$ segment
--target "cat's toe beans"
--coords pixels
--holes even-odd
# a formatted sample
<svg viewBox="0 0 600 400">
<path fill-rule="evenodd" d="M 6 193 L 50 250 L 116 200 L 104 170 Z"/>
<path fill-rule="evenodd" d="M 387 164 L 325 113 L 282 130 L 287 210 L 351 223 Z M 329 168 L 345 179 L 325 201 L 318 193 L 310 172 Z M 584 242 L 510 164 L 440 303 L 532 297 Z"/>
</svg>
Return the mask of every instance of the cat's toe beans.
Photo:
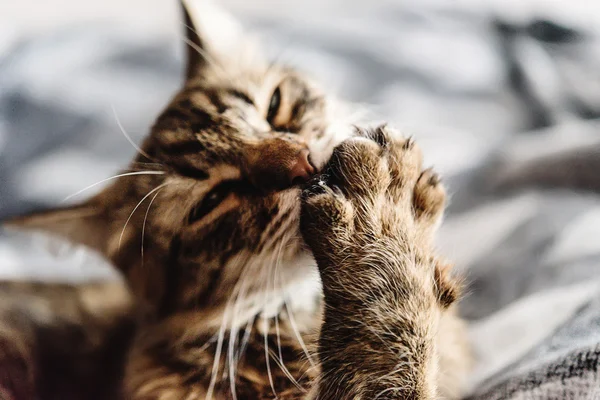
<svg viewBox="0 0 600 400">
<path fill-rule="evenodd" d="M 422 162 L 422 153 L 420 148 L 412 138 L 407 138 L 396 142 L 394 145 L 394 151 L 390 153 L 389 158 L 390 183 L 389 190 L 393 197 L 403 201 L 409 202 L 412 197 L 412 192 L 421 174 Z"/>
<path fill-rule="evenodd" d="M 327 187 L 320 192 L 312 192 L 310 196 L 305 196 L 302 205 L 303 217 L 312 224 L 331 225 L 350 219 L 348 204 L 346 199 L 340 194 L 338 190 Z"/>
<path fill-rule="evenodd" d="M 354 213 L 352 205 L 341 193 L 338 188 L 325 186 L 320 189 L 311 191 L 307 194 L 303 195 L 300 219 L 300 229 L 305 241 L 316 251 L 325 245 L 324 239 L 327 237 L 329 242 L 334 238 L 341 238 L 344 232 L 349 233 L 351 230 Z"/>
<path fill-rule="evenodd" d="M 329 162 L 325 168 L 332 181 L 339 185 L 343 192 L 350 197 L 376 193 L 384 189 L 388 179 L 387 164 L 381 154 L 381 147 L 374 141 L 365 137 L 359 136 L 345 141 L 336 147 Z"/>
<path fill-rule="evenodd" d="M 389 149 L 392 138 L 390 134 L 390 130 L 387 124 L 383 124 L 373 129 L 365 129 L 357 128 L 357 132 L 358 136 L 366 138 L 371 140 L 378 144 L 383 150 Z"/>
<path fill-rule="evenodd" d="M 420 175 L 416 183 L 414 190 L 413 202 L 416 219 L 428 223 L 434 223 L 440 218 L 444 210 L 446 199 L 446 193 L 439 176 L 433 169 L 425 169 Z"/>
<path fill-rule="evenodd" d="M 444 308 L 447 308 L 455 302 L 459 296 L 461 288 L 461 282 L 457 278 L 453 276 L 451 271 L 454 265 L 442 262 L 438 260 L 434 260 L 435 265 L 434 276 L 436 296 L 440 305 Z"/>
</svg>

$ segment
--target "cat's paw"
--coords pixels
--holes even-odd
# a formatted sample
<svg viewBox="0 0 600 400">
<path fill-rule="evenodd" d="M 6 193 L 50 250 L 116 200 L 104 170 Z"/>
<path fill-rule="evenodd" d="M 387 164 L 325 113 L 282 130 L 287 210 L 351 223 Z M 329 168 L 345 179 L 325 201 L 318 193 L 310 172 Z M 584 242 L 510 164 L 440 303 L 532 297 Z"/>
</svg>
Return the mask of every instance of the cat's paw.
<svg viewBox="0 0 600 400">
<path fill-rule="evenodd" d="M 306 242 L 311 248 L 321 269 L 335 265 L 350 268 L 368 268 L 369 263 L 363 261 L 376 256 L 386 262 L 408 256 L 426 260 L 433 259 L 432 248 L 433 237 L 443 213 L 446 197 L 444 188 L 435 172 L 430 169 L 422 170 L 422 152 L 411 138 L 406 138 L 386 125 L 373 129 L 359 129 L 356 136 L 343 142 L 335 149 L 329 162 L 321 175 L 315 178 L 304 190 L 302 198 L 301 230 Z"/>
</svg>

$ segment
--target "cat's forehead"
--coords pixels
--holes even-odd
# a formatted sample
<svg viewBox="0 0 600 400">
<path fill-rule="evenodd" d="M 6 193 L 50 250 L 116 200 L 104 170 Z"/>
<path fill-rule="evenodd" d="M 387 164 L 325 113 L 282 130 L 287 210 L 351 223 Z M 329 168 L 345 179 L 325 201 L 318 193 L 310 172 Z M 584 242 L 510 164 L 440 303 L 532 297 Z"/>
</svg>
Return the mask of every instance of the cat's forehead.
<svg viewBox="0 0 600 400">
<path fill-rule="evenodd" d="M 260 109 L 264 102 L 269 100 L 274 90 L 278 87 L 286 92 L 291 98 L 302 94 L 306 95 L 310 92 L 319 93 L 318 88 L 308 77 L 292 68 L 275 64 L 264 64 L 258 63 L 241 66 L 232 66 L 210 65 L 206 68 L 202 76 L 187 81 L 183 91 L 191 96 L 195 94 L 201 96 L 203 92 L 211 92 L 220 91 L 232 95 L 246 95 L 251 97 L 252 102 L 248 102 Z"/>
<path fill-rule="evenodd" d="M 270 64 L 259 61 L 252 61 L 251 60 L 234 62 L 231 61 L 223 62 L 212 61 L 202 66 L 201 74 L 198 74 L 196 78 L 189 79 L 186 85 L 192 85 L 202 84 L 206 86 L 217 87 L 233 86 L 251 90 L 259 90 L 263 86 L 271 84 L 287 75 L 293 74 L 292 70 L 288 68 L 284 68 L 276 64 Z"/>
</svg>

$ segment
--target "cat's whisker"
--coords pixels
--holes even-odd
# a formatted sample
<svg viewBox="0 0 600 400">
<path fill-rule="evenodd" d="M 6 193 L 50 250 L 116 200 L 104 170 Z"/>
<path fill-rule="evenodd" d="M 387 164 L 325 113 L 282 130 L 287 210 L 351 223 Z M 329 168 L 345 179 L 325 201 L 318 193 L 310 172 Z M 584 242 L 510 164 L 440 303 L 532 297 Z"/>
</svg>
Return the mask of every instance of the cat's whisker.
<svg viewBox="0 0 600 400">
<path fill-rule="evenodd" d="M 237 356 L 236 354 L 234 358 L 235 358 L 236 368 L 240 357 L 243 352 L 244 352 L 249 340 L 251 334 L 255 319 L 253 316 L 252 318 L 250 318 L 246 324 L 244 335 L 237 350 Z M 244 294 L 239 297 L 245 299 L 245 291 Z M 238 300 L 235 301 L 239 301 L 239 298 Z"/>
<path fill-rule="evenodd" d="M 146 211 L 144 219 L 142 226 L 141 239 L 141 266 L 143 270 L 144 260 L 144 247 L 145 229 L 148 216 L 151 207 L 154 201 L 162 189 L 157 191 L 151 200 Z"/>
<path fill-rule="evenodd" d="M 277 257 L 273 274 L 273 287 L 275 290 L 276 284 L 276 279 L 279 265 L 281 260 L 283 244 L 286 239 L 282 239 L 279 247 L 278 252 L 279 253 Z M 281 362 L 283 365 L 283 360 L 281 346 L 281 342 L 279 326 L 279 321 L 278 314 L 276 314 L 275 317 L 276 336 L 279 356 Z M 285 299 L 285 293 L 282 293 L 282 294 Z M 282 289 L 281 285 L 279 288 Z"/>
<path fill-rule="evenodd" d="M 278 351 L 278 355 L 269 349 L 268 338 L 268 314 L 263 314 L 263 321 L 265 357 L 268 376 L 273 393 L 277 399 L 277 394 L 274 385 L 270 364 L 270 359 L 272 357 L 286 377 L 302 392 L 307 392 L 297 381 L 285 365 L 282 354 L 281 345 L 281 338 L 279 328 L 279 324 L 278 313 L 276 312 L 274 317 L 275 323 Z M 283 249 L 289 239 L 286 235 L 280 242 L 277 251 L 272 253 L 275 257 L 275 263 L 270 263 L 266 269 L 267 275 L 265 282 L 265 299 L 264 304 L 266 308 L 270 292 L 274 293 L 283 288 L 277 287 L 276 282 L 277 270 L 283 255 Z M 270 285 L 269 274 L 272 278 L 273 285 L 271 289 Z"/>
<path fill-rule="evenodd" d="M 272 391 L 276 399 L 278 398 L 274 385 L 274 383 L 270 365 L 270 358 L 268 340 L 268 333 L 267 335 L 268 327 L 268 318 L 265 316 L 263 316 L 263 323 L 264 337 L 264 341 L 265 355 L 268 378 Z"/>
<path fill-rule="evenodd" d="M 309 352 L 307 347 L 298 328 L 294 315 L 293 311 L 290 306 L 288 302 L 287 298 L 284 294 L 283 301 L 291 328 L 307 359 L 313 368 L 316 367 L 316 364 Z M 281 288 L 285 287 L 285 283 L 283 277 L 281 273 L 277 274 L 277 269 L 275 274 L 279 280 L 279 285 Z"/>
<path fill-rule="evenodd" d="M 138 161 L 134 161 L 129 164 L 131 165 L 139 165 L 147 167 L 163 168 L 163 164 L 157 162 L 155 163 L 144 162 Z"/>
<path fill-rule="evenodd" d="M 118 247 L 120 248 L 125 231 L 129 222 L 133 216 L 135 212 L 144 201 L 152 194 L 168 185 L 171 182 L 165 182 L 152 190 L 141 199 L 134 208 L 127 219 L 122 230 L 119 238 Z"/>
<path fill-rule="evenodd" d="M 254 323 L 254 317 L 249 319 L 246 325 L 244 333 L 244 336 L 243 336 L 237 351 L 236 360 L 235 358 L 236 365 L 236 369 L 239 362 L 239 357 L 243 354 L 250 338 L 250 334 L 251 334 Z"/>
<path fill-rule="evenodd" d="M 246 271 L 249 269 L 246 267 L 238 280 L 241 284 L 239 293 L 237 293 L 233 307 L 233 316 L 231 322 L 231 326 L 229 334 L 228 353 L 230 390 L 234 400 L 237 398 L 236 391 L 236 380 L 235 380 L 237 369 L 237 359 L 240 357 L 235 355 L 235 344 L 237 341 L 237 337 L 239 329 L 237 321 L 240 305 L 246 297 L 246 290 L 248 281 Z"/>
<path fill-rule="evenodd" d="M 234 333 L 232 328 L 229 333 L 229 339 L 228 352 L 227 356 L 228 358 L 229 372 L 229 376 L 230 392 L 233 400 L 237 400 L 236 387 L 236 373 L 237 363 L 235 359 L 234 351 L 235 343 L 237 340 L 237 332 Z"/>
<path fill-rule="evenodd" d="M 262 315 L 263 327 L 264 346 L 265 354 L 265 360 L 269 382 L 273 393 L 276 399 L 278 398 L 275 388 L 270 363 L 270 356 L 268 338 L 269 337 L 268 332 L 269 328 L 268 321 L 268 316 L 265 311 L 266 311 L 269 298 L 269 278 L 268 280 L 270 269 L 273 267 L 274 263 L 270 262 L 272 263 L 267 264 L 266 263 L 267 267 L 263 267 L 264 272 L 266 272 L 265 286 L 264 293 L 264 299 Z M 276 257 L 277 252 L 273 252 L 273 256 Z"/>
<path fill-rule="evenodd" d="M 290 323 L 290 325 L 304 353 L 312 367 L 316 367 L 316 364 L 309 352 L 307 347 L 301 335 L 299 330 L 292 310 L 286 298 L 284 298 L 284 303 L 286 310 Z"/>
<path fill-rule="evenodd" d="M 103 179 L 76 192 L 68 196 L 61 201 L 61 203 L 65 202 L 76 196 L 105 182 L 123 177 L 131 176 L 144 175 L 162 175 L 166 173 L 163 171 L 137 171 L 133 172 L 124 173 L 112 176 L 108 178 Z"/>
<path fill-rule="evenodd" d="M 205 399 L 211 399 L 216 384 L 216 380 L 220 363 L 221 354 L 223 346 L 226 325 L 228 325 L 229 315 L 233 307 L 232 307 L 241 287 L 246 281 L 245 277 L 248 272 L 250 264 L 244 262 L 244 266 L 228 299 L 225 308 L 218 335 L 217 344 L 211 374 L 211 378 Z M 233 390 L 232 395 L 235 396 L 235 383 L 233 383 Z"/>
<path fill-rule="evenodd" d="M 211 400 L 212 396 L 216 383 L 218 371 L 220 365 L 220 361 L 222 349 L 225 333 L 225 329 L 229 316 L 230 307 L 229 301 L 226 306 L 218 333 L 217 345 L 216 347 L 211 374 L 211 378 L 207 392 L 205 398 L 207 400 Z"/>
<path fill-rule="evenodd" d="M 404 387 L 391 387 L 383 390 L 376 395 L 374 399 L 376 400 L 380 398 L 382 396 L 391 392 L 395 392 L 405 390 L 407 389 Z"/>
<path fill-rule="evenodd" d="M 278 363 L 280 368 L 292 383 L 300 390 L 304 392 L 306 391 L 293 376 L 289 370 L 285 365 L 282 354 L 280 329 L 278 313 L 275 313 L 275 322 L 276 336 L 278 351 L 279 362 Z M 282 239 L 278 252 L 278 254 L 275 265 L 275 269 L 273 275 L 273 289 L 283 290 L 283 286 L 281 285 L 277 288 L 276 282 L 278 274 L 278 270 L 283 254 L 282 250 L 283 250 L 285 244 L 289 243 L 289 235 Z M 283 299 L 285 299 L 285 293 L 282 293 Z"/>
<path fill-rule="evenodd" d="M 227 354 L 227 361 L 229 368 L 229 377 L 230 391 L 232 400 L 237 400 L 236 387 L 236 365 L 234 359 L 234 353 L 235 344 L 237 341 L 237 331 L 234 327 L 235 313 L 235 305 L 234 308 L 234 316 L 231 322 L 231 327 L 229 331 L 229 340 Z"/>
<path fill-rule="evenodd" d="M 270 350 L 269 349 L 269 353 L 275 362 L 290 381 L 299 390 L 305 393 L 307 390 L 303 388 L 291 374 L 289 371 L 282 362 L 278 359 L 277 355 L 274 351 Z"/>
<path fill-rule="evenodd" d="M 122 133 L 126 139 L 140 154 L 144 156 L 148 159 L 154 161 L 156 161 L 151 157 L 134 142 L 130 136 L 126 131 L 121 123 L 121 122 L 118 116 L 115 108 L 114 105 L 110 105 L 117 124 Z"/>
</svg>

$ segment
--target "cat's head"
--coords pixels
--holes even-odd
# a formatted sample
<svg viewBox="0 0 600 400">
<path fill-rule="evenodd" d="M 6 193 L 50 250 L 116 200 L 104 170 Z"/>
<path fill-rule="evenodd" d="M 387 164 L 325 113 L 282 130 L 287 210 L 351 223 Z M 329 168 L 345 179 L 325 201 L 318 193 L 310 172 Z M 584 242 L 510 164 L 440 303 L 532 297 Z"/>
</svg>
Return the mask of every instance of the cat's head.
<svg viewBox="0 0 600 400">
<path fill-rule="evenodd" d="M 311 82 L 291 68 L 269 63 L 259 57 L 239 26 L 219 10 L 206 10 L 208 0 L 190 0 L 185 8 L 187 61 L 185 82 L 166 109 L 159 116 L 127 172 L 137 173 L 118 178 L 98 195 L 81 204 L 15 219 L 12 224 L 48 231 L 89 246 L 103 253 L 123 272 L 136 294 L 164 314 L 200 306 L 222 305 L 234 292 L 257 293 L 300 275 L 309 274 L 311 265 L 298 230 L 300 186 L 326 162 L 335 146 L 345 134 L 331 100 Z"/>
</svg>

